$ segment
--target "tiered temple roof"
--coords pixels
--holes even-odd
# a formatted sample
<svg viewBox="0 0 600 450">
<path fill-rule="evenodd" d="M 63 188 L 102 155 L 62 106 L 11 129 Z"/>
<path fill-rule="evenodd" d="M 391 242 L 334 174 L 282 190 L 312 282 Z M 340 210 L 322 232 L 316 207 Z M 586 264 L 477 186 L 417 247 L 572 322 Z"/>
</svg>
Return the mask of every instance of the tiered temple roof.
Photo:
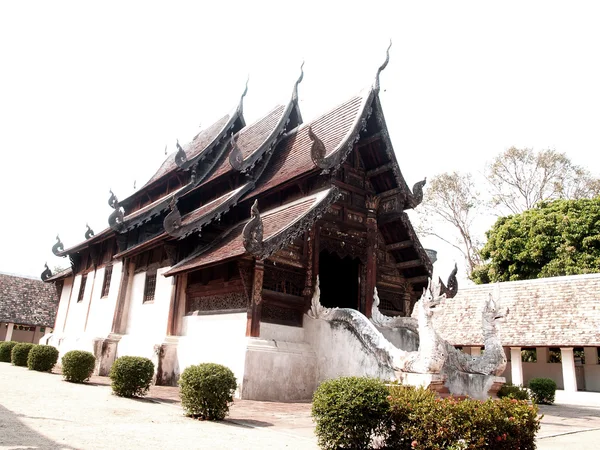
<svg viewBox="0 0 600 450">
<path fill-rule="evenodd" d="M 278 105 L 253 124 L 246 125 L 242 106 L 247 87 L 235 109 L 195 136 L 191 142 L 177 148 L 143 187 L 121 202 L 112 192 L 109 204 L 114 210 L 109 218 L 109 228 L 64 251 L 58 242 L 53 249 L 58 256 L 70 256 L 76 273 L 78 259 L 84 251 L 114 238 L 119 248 L 112 253 L 114 258 L 129 256 L 166 242 L 179 247 L 168 276 L 247 254 L 264 258 L 312 225 L 321 215 L 335 213 L 329 206 L 357 186 L 368 194 L 364 201 L 375 199 L 374 208 L 379 207 L 379 230 L 402 275 L 417 287 L 431 275 L 432 266 L 403 210 L 417 206 L 421 200 L 424 181 L 409 189 L 402 175 L 389 137 L 379 98 L 379 75 L 387 62 L 378 71 L 375 83 L 309 123 L 303 123 L 298 103 L 298 86 L 304 74 L 295 82 L 290 101 L 285 105 Z M 256 214 L 261 218 L 264 234 L 261 241 L 253 247 L 243 240 L 244 225 L 250 222 L 250 206 L 258 199 Z M 338 177 L 341 168 L 351 157 L 360 159 L 359 165 L 366 175 L 354 184 Z M 248 248 L 259 248 L 259 255 Z"/>
</svg>

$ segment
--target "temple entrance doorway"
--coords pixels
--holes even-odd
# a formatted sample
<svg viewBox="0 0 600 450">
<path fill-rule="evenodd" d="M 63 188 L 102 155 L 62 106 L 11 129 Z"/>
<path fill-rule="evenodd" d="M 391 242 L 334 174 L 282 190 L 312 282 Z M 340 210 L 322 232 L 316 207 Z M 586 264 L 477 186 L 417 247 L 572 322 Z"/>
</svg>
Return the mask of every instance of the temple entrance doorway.
<svg viewBox="0 0 600 450">
<path fill-rule="evenodd" d="M 349 256 L 342 258 L 335 254 L 325 250 L 320 252 L 319 259 L 320 303 L 326 307 L 334 307 L 358 309 L 360 300 L 359 293 L 359 271 L 360 261 Z"/>
</svg>

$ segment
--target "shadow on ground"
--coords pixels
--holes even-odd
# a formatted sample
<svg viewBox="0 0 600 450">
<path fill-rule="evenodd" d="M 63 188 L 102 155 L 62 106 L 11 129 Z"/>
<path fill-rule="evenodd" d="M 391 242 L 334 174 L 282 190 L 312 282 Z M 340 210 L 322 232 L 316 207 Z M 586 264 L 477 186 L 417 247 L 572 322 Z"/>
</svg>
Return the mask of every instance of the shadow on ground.
<svg viewBox="0 0 600 450">
<path fill-rule="evenodd" d="M 600 412 L 600 407 L 597 408 L 591 407 L 571 405 L 558 405 L 538 405 L 540 413 L 549 416 L 559 416 L 562 418 L 576 418 L 581 419 L 594 418 L 595 420 L 599 420 Z"/>
<path fill-rule="evenodd" d="M 72 447 L 66 446 L 49 439 L 33 430 L 22 422 L 19 418 L 20 417 L 38 420 L 57 420 L 43 417 L 32 417 L 21 415 L 17 415 L 0 404 L 0 447 L 26 447 L 40 449 L 75 449 Z"/>
</svg>

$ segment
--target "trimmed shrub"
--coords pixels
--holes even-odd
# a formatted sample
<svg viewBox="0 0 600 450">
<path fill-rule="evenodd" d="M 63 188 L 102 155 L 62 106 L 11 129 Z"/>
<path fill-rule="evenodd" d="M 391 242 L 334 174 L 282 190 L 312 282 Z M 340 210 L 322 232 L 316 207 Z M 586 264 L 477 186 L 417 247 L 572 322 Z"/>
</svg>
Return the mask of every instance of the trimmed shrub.
<svg viewBox="0 0 600 450">
<path fill-rule="evenodd" d="M 14 346 L 11 352 L 11 361 L 13 365 L 20 366 L 27 366 L 27 360 L 30 350 L 36 345 L 32 343 L 19 343 Z"/>
<path fill-rule="evenodd" d="M 509 397 L 507 398 L 514 398 L 518 400 L 529 400 L 530 398 L 529 391 L 525 388 L 521 386 L 514 385 L 510 383 L 505 383 L 499 390 L 497 394 L 499 398 Z"/>
<path fill-rule="evenodd" d="M 353 448 L 369 448 L 372 436 L 382 432 L 384 423 L 388 415 L 389 405 L 387 398 L 388 390 L 382 381 L 370 378 L 354 377 L 343 377 L 323 382 L 317 389 L 313 397 L 312 415 L 316 423 L 316 433 L 320 447 L 324 449 Z"/>
<path fill-rule="evenodd" d="M 111 384 L 113 392 L 118 396 L 127 397 L 142 396 L 146 394 L 151 384 L 154 372 L 154 365 L 150 359 L 142 357 L 124 356 L 116 359 L 113 364 L 110 372 Z"/>
<path fill-rule="evenodd" d="M 19 342 L 11 341 L 8 341 L 4 342 L 0 342 L 0 362 L 6 362 L 10 363 L 11 361 L 11 354 L 13 347 L 17 345 L 18 343 Z"/>
<path fill-rule="evenodd" d="M 237 386 L 236 378 L 230 369 L 222 365 L 211 363 L 204 363 L 186 368 L 181 375 L 179 381 L 182 404 L 186 415 L 207 420 L 223 420 L 228 413 L 230 404 L 233 400 L 233 395 Z"/>
<path fill-rule="evenodd" d="M 77 383 L 82 383 L 90 378 L 94 370 L 96 361 L 94 356 L 91 352 L 74 350 L 66 353 L 61 359 L 62 369 L 62 374 L 66 381 Z"/>
<path fill-rule="evenodd" d="M 540 427 L 537 406 L 524 401 L 506 397 L 498 400 L 489 399 L 485 401 L 469 399 L 460 400 L 453 397 L 443 399 L 437 398 L 434 393 L 422 388 L 418 389 L 406 386 L 391 386 L 390 391 L 390 419 L 384 432 L 386 448 L 401 449 L 482 449 L 505 450 L 513 449 L 530 450 L 535 449 L 535 436 Z"/>
<path fill-rule="evenodd" d="M 59 351 L 55 347 L 46 345 L 35 345 L 30 351 L 27 360 L 27 367 L 31 370 L 46 372 L 51 371 L 58 359 Z"/>
<path fill-rule="evenodd" d="M 529 381 L 528 386 L 531 392 L 532 398 L 536 403 L 543 404 L 553 404 L 555 400 L 555 392 L 557 388 L 556 383 L 552 379 L 546 378 L 534 378 Z"/>
</svg>

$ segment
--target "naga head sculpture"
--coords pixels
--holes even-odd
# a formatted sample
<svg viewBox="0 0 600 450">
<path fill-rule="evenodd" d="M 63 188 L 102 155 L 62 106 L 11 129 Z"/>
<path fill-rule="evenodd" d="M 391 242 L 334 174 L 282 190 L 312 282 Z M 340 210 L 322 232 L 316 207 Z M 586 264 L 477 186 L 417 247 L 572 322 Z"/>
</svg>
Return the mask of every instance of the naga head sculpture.
<svg viewBox="0 0 600 450">
<path fill-rule="evenodd" d="M 503 319 L 508 315 L 510 311 L 509 308 L 500 308 L 498 304 L 490 292 L 488 299 L 485 303 L 482 316 L 484 324 L 484 327 L 489 326 L 495 326 L 496 321 Z"/>
<path fill-rule="evenodd" d="M 447 297 L 442 293 L 440 285 L 438 283 L 432 282 L 431 278 L 429 278 L 427 287 L 423 289 L 423 293 L 419 301 L 427 316 L 431 316 L 433 313 L 433 309 L 440 305 L 441 301 Z"/>
</svg>

